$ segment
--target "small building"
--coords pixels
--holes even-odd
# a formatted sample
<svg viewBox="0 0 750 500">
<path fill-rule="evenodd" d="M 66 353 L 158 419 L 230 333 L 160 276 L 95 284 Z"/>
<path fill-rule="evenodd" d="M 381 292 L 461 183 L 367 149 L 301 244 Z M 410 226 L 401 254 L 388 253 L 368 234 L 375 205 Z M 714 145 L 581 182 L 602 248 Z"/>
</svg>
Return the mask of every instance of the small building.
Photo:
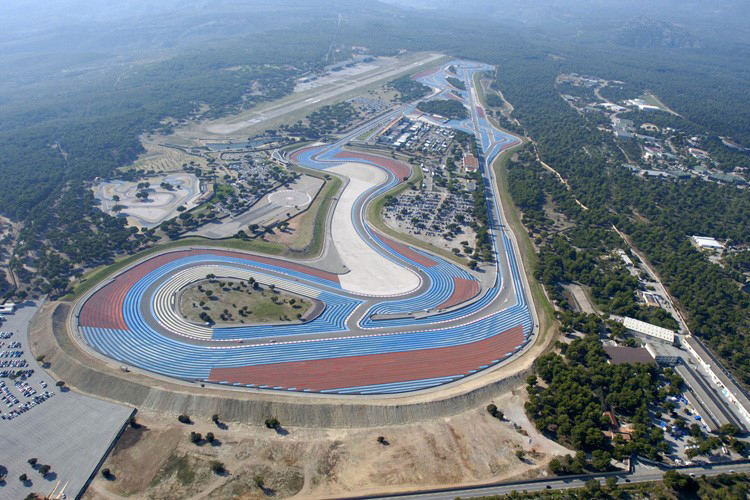
<svg viewBox="0 0 750 500">
<path fill-rule="evenodd" d="M 679 363 L 680 357 L 677 351 L 673 347 L 655 343 L 646 343 L 646 349 L 658 364 L 665 366 L 674 366 Z"/>
<path fill-rule="evenodd" d="M 681 180 L 689 179 L 692 176 L 686 172 L 678 170 L 666 170 L 667 174 L 676 179 Z"/>
<path fill-rule="evenodd" d="M 643 291 L 638 291 L 637 293 L 639 297 L 643 300 L 647 307 L 656 307 L 658 308 L 662 306 L 661 299 L 659 295 L 653 292 Z"/>
<path fill-rule="evenodd" d="M 675 332 L 672 330 L 654 325 L 643 321 L 628 317 L 624 317 L 622 322 L 626 329 L 636 333 L 656 338 L 667 342 L 674 345 L 675 339 Z"/>
<path fill-rule="evenodd" d="M 708 175 L 709 180 L 720 182 L 728 184 L 744 184 L 746 183 L 745 179 L 739 176 L 731 174 L 720 172 L 712 173 Z"/>
<path fill-rule="evenodd" d="M 655 362 L 654 359 L 647 349 L 641 347 L 637 348 L 618 346 L 604 346 L 604 349 L 609 359 L 609 363 L 613 365 L 632 363 L 642 363 L 647 364 Z"/>
<path fill-rule="evenodd" d="M 697 148 L 688 148 L 688 152 L 693 156 L 698 159 L 707 159 L 710 155 L 705 151 L 701 149 Z"/>
<path fill-rule="evenodd" d="M 465 154 L 462 161 L 464 170 L 467 172 L 472 173 L 477 171 L 479 166 L 478 159 L 472 154 Z"/>
<path fill-rule="evenodd" d="M 724 244 L 715 239 L 710 237 L 696 236 L 692 236 L 691 240 L 698 246 L 705 249 L 720 250 L 724 248 Z"/>
<path fill-rule="evenodd" d="M 615 137 L 619 139 L 632 139 L 636 136 L 634 134 L 623 130 L 617 129 L 614 132 Z"/>
<path fill-rule="evenodd" d="M 620 256 L 624 263 L 628 266 L 632 267 L 634 264 L 633 262 L 624 250 L 618 248 L 617 252 Z"/>
</svg>

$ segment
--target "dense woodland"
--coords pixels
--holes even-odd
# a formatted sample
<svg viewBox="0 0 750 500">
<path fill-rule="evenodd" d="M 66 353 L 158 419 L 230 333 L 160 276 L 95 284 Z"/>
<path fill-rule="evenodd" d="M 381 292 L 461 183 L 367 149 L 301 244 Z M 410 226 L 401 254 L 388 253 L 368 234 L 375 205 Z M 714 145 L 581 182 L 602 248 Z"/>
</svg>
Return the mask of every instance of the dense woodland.
<svg viewBox="0 0 750 500">
<path fill-rule="evenodd" d="M 549 353 L 539 358 L 535 365 L 536 376 L 530 376 L 528 383 L 529 400 L 526 404 L 526 410 L 536 427 L 578 450 L 591 453 L 593 458 L 589 465 L 597 470 L 608 470 L 611 457 L 621 460 L 636 452 L 658 461 L 667 447 L 662 430 L 651 425 L 649 406 L 665 402 L 668 394 L 678 392 L 682 381 L 669 372 L 662 378 L 656 365 L 626 364 L 610 365 L 597 334 L 593 333 L 568 344 L 561 344 L 564 354 Z M 626 442 L 620 435 L 610 441 L 603 432 L 611 426 L 605 411 L 612 410 L 633 427 L 632 439 Z M 569 468 L 568 473 L 580 473 L 587 464 L 578 460 L 578 464 Z M 550 468 L 555 472 L 563 472 L 563 463 L 553 463 Z M 665 388 L 665 380 L 671 380 L 671 385 Z"/>
<path fill-rule="evenodd" d="M 326 105 L 306 116 L 305 121 L 299 121 L 290 125 L 282 125 L 278 128 L 290 134 L 309 139 L 318 139 L 326 135 L 341 131 L 350 125 L 353 119 L 359 117 L 353 106 L 348 102 L 343 102 L 331 105 Z"/>
<path fill-rule="evenodd" d="M 398 100 L 401 102 L 409 102 L 429 95 L 431 91 L 431 88 L 411 78 L 411 75 L 406 75 L 399 78 L 395 79 L 388 83 L 388 87 L 394 90 L 398 93 Z"/>
<path fill-rule="evenodd" d="M 520 120 L 533 140 L 543 160 L 554 167 L 571 185 L 572 195 L 559 186 L 530 161 L 525 161 L 537 174 L 511 173 L 512 187 L 520 204 L 530 206 L 537 220 L 542 220 L 539 202 L 546 196 L 552 196 L 561 212 L 572 222 L 586 231 L 599 231 L 600 236 L 594 240 L 594 234 L 582 239 L 574 254 L 567 253 L 572 265 L 566 265 L 565 248 L 553 241 L 549 252 L 542 251 L 538 273 L 542 281 L 561 284 L 567 281 L 578 280 L 597 289 L 603 281 L 595 275 L 586 278 L 579 253 L 596 242 L 610 239 L 613 225 L 631 236 L 634 243 L 656 267 L 665 283 L 687 313 L 690 329 L 698 335 L 729 365 L 745 384 L 750 384 L 750 297 L 740 289 L 737 273 L 712 263 L 690 243 L 689 236 L 698 234 L 731 240 L 736 243 L 750 243 L 750 198 L 747 191 L 694 179 L 686 181 L 646 181 L 619 166 L 625 159 L 609 134 L 597 130 L 596 123 L 577 113 L 560 98 L 554 84 L 557 74 L 575 71 L 571 63 L 540 58 L 535 60 L 506 62 L 506 71 L 498 72 L 498 84 L 515 108 L 514 116 Z M 590 210 L 583 210 L 572 201 L 573 194 Z M 653 121 L 658 114 L 651 113 L 648 118 Z M 602 230 L 611 234 L 602 239 Z"/>
<path fill-rule="evenodd" d="M 437 100 L 432 100 L 420 102 L 417 106 L 417 109 L 423 112 L 441 116 L 450 119 L 462 120 L 468 118 L 468 112 L 464 106 L 464 105 L 457 101 L 444 99 L 435 99 Z"/>
</svg>

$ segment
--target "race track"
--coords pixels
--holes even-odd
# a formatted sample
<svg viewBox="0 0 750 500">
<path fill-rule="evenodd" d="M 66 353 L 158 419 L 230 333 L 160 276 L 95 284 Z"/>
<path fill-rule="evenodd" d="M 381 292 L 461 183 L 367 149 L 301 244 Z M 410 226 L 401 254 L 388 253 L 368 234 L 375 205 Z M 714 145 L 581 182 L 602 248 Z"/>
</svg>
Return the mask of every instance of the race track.
<svg viewBox="0 0 750 500">
<path fill-rule="evenodd" d="M 414 105 L 403 106 L 356 128 L 336 143 L 315 145 L 294 152 L 288 160 L 306 167 L 325 170 L 349 180 L 336 205 L 327 237 L 350 272 L 338 275 L 316 268 L 314 264 L 239 252 L 200 248 L 167 252 L 134 264 L 84 297 L 78 304 L 77 326 L 88 347 L 115 362 L 173 378 L 272 390 L 346 394 L 394 394 L 425 389 L 456 381 L 502 363 L 523 349 L 533 337 L 535 324 L 511 235 L 506 233 L 491 170 L 486 167 L 499 153 L 520 141 L 491 126 L 474 92 L 473 77 L 476 72 L 495 69 L 484 64 L 455 60 L 434 71 L 417 76 L 420 81 L 436 89 L 430 98 L 446 98 L 450 88 L 445 79 L 448 66 L 454 65 L 469 90 L 454 96 L 470 110 L 471 118 L 448 125 L 475 134 L 483 154 L 482 166 L 496 260 L 493 279 L 477 279 L 477 275 L 438 256 L 386 237 L 369 225 L 365 217 L 369 202 L 410 176 L 410 166 L 393 159 L 344 149 L 346 143 L 363 132 L 414 110 Z M 316 299 L 326 305 L 318 316 L 302 324 L 217 327 L 187 323 L 174 309 L 177 290 L 209 273 L 220 277 L 258 281 Z"/>
</svg>

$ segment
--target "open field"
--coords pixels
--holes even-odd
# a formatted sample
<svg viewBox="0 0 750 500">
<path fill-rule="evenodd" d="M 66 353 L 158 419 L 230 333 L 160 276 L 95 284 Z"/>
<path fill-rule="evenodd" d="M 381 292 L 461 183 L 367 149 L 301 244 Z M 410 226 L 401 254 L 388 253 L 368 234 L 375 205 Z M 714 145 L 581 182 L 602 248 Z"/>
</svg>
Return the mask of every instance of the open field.
<svg viewBox="0 0 750 500">
<path fill-rule="evenodd" d="M 164 173 L 181 171 L 184 164 L 194 164 L 201 167 L 206 167 L 206 160 L 202 157 L 187 154 L 175 149 L 162 146 L 151 142 L 147 139 L 142 139 L 142 143 L 146 151 L 132 164 L 121 168 L 125 171 L 133 169 L 156 173 Z"/>
<path fill-rule="evenodd" d="M 272 290 L 261 285 L 255 287 L 243 280 L 233 281 L 218 278 L 194 283 L 179 292 L 179 309 L 184 318 L 195 323 L 201 324 L 205 322 L 201 317 L 202 312 L 206 314 L 216 323 L 222 325 L 292 322 L 297 322 L 297 315 L 304 316 L 311 306 L 311 302 L 299 296 L 278 289 Z"/>
<path fill-rule="evenodd" d="M 136 196 L 142 189 L 138 187 L 139 182 L 113 181 L 100 184 L 94 188 L 95 195 L 101 202 L 101 209 L 113 215 L 124 216 L 128 218 L 129 224 L 141 227 L 155 227 L 162 222 L 179 214 L 176 208 L 183 206 L 188 210 L 198 205 L 203 193 L 201 189 L 201 183 L 195 175 L 186 173 L 176 173 L 163 176 L 149 177 L 147 181 L 151 185 L 145 190 L 148 194 L 148 198 L 143 201 Z M 172 185 L 172 189 L 166 189 L 160 185 L 165 182 Z M 115 207 L 121 207 L 121 211 L 115 213 Z"/>
<path fill-rule="evenodd" d="M 368 428 L 340 429 L 313 429 L 286 427 L 282 421 L 283 430 L 276 432 L 260 426 L 221 422 L 219 426 L 208 420 L 197 420 L 191 425 L 179 424 L 176 419 L 164 419 L 161 414 L 139 413 L 140 429 L 128 429 L 105 464 L 117 478 L 113 481 L 96 478 L 86 498 L 107 498 L 111 494 L 141 498 L 151 497 L 260 498 L 270 495 L 279 498 L 331 498 L 356 494 L 395 492 L 416 487 L 444 486 L 539 475 L 553 455 L 570 452 L 541 436 L 524 416 L 523 408 L 524 398 L 520 391 L 498 395 L 493 402 L 509 416 L 502 421 L 491 417 L 483 407 L 468 410 L 452 417 L 435 419 L 418 424 Z M 194 445 L 188 439 L 189 432 L 214 433 L 217 442 Z M 214 475 L 209 468 L 211 460 L 220 460 L 227 468 L 227 475 Z M 528 455 L 523 462 L 516 457 L 516 450 L 523 449 Z M 260 475 L 265 491 L 253 480 Z M 377 436 L 383 436 L 388 444 L 378 444 Z"/>
</svg>

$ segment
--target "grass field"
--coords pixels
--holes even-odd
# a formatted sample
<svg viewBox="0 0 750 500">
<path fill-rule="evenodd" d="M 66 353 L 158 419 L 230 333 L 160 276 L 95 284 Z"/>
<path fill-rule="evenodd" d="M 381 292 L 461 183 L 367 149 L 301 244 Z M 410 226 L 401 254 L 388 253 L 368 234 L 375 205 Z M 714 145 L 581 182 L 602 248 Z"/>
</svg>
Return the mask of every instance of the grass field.
<svg viewBox="0 0 750 500">
<path fill-rule="evenodd" d="M 205 312 L 215 323 L 230 325 L 243 324 L 276 323 L 282 321 L 297 321 L 297 315 L 303 316 L 312 305 L 310 301 L 289 293 L 259 285 L 255 288 L 244 280 L 233 281 L 218 278 L 193 283 L 181 291 L 179 305 L 181 315 L 196 324 L 206 322 L 201 316 Z"/>
</svg>

